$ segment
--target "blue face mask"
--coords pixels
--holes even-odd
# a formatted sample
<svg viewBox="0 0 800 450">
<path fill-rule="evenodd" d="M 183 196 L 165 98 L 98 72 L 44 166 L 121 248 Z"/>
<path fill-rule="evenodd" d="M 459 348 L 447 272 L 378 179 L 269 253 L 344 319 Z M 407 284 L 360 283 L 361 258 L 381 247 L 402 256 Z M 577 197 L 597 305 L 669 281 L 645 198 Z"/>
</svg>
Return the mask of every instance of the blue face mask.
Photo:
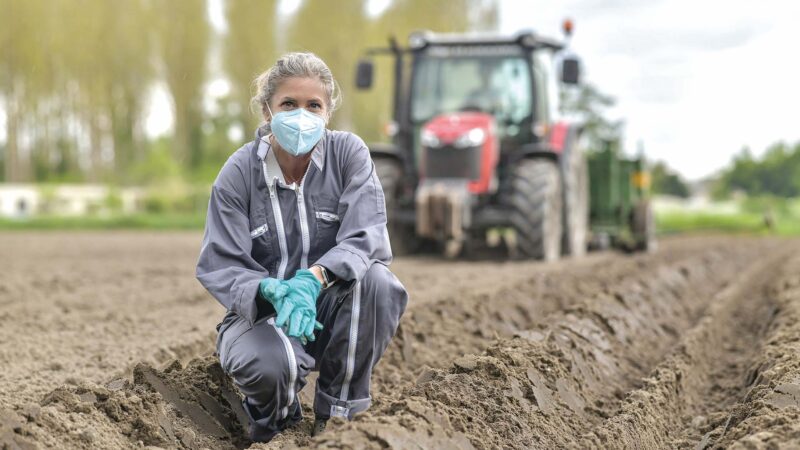
<svg viewBox="0 0 800 450">
<path fill-rule="evenodd" d="M 271 130 L 273 134 L 282 148 L 291 154 L 297 156 L 305 154 L 312 150 L 322 137 L 325 127 L 325 120 L 318 115 L 309 112 L 303 108 L 297 108 L 290 111 L 284 111 L 274 114 L 269 110 L 272 116 L 271 125 Z"/>
</svg>

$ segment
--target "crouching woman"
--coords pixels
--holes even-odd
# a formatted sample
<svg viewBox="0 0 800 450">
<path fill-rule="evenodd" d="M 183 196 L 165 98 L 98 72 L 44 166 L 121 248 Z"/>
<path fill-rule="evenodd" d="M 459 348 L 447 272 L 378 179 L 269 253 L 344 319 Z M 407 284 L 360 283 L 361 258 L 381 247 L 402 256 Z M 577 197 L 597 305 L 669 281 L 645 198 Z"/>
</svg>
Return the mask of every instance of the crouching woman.
<svg viewBox="0 0 800 450">
<path fill-rule="evenodd" d="M 388 238 L 384 195 L 368 150 L 362 140 L 354 134 L 325 128 L 339 100 L 336 83 L 326 63 L 311 53 L 290 53 L 280 58 L 273 67 L 258 77 L 254 101 L 267 123 L 258 129 L 255 140 L 235 151 L 222 168 L 212 188 L 203 243 L 196 272 L 198 280 L 228 311 L 218 328 L 217 349 L 222 366 L 244 395 L 243 405 L 250 419 L 250 439 L 267 441 L 302 418 L 298 394 L 311 370 L 319 370 L 313 408 L 315 418 L 314 433 L 321 432 L 330 416 L 349 418 L 370 406 L 370 381 L 372 370 L 393 337 L 408 299 L 406 290 L 388 268 L 392 256 Z"/>
</svg>

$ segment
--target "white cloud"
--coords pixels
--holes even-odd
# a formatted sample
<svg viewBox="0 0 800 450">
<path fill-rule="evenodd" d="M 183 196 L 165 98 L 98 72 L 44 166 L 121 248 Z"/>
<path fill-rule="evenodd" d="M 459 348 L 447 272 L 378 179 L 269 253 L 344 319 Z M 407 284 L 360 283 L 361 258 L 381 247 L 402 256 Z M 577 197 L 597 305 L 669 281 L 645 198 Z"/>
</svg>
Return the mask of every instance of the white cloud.
<svg viewBox="0 0 800 450">
<path fill-rule="evenodd" d="M 648 157 L 664 160 L 689 178 L 700 178 L 721 169 L 742 146 L 749 145 L 757 154 L 777 140 L 798 141 L 800 136 L 795 109 L 800 105 L 800 91 L 795 84 L 800 77 L 800 61 L 792 56 L 794 45 L 800 41 L 800 29 L 795 22 L 800 15 L 800 3 L 775 0 L 754 3 L 716 0 L 681 0 L 629 1 L 574 0 L 563 2 L 501 0 L 501 29 L 507 33 L 535 25 L 545 34 L 559 36 L 562 18 L 572 17 L 576 23 L 572 47 L 583 59 L 586 78 L 618 101 L 612 114 L 626 119 L 626 147 L 633 152 L 636 141 L 643 140 Z"/>
</svg>

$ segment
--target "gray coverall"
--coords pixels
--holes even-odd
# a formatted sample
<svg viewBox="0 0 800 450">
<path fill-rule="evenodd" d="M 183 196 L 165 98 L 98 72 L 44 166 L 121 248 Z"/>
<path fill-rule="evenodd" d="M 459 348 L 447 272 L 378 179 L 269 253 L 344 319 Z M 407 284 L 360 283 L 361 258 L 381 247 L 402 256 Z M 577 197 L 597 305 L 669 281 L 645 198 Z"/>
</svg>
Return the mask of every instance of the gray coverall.
<svg viewBox="0 0 800 450">
<path fill-rule="evenodd" d="M 245 396 L 244 407 L 250 417 L 250 439 L 264 442 L 302 417 L 297 395 L 311 370 L 320 370 L 315 392 L 314 411 L 317 420 L 337 416 L 349 418 L 370 406 L 370 374 L 395 333 L 408 299 L 407 291 L 387 267 L 392 258 L 387 231 L 384 195 L 366 145 L 352 133 L 328 130 L 312 152 L 311 162 L 301 184 L 286 185 L 264 130 L 257 131 L 257 139 L 236 151 L 224 165 L 212 187 L 204 238 L 196 272 L 198 280 L 229 311 L 218 327 L 217 349 L 222 366 Z M 274 325 L 275 312 L 271 304 L 258 295 L 259 282 L 266 277 L 289 279 L 299 269 L 317 264 L 325 267 L 340 280 L 317 298 L 317 318 L 325 328 L 316 334 L 317 340 L 304 345 Z"/>
</svg>

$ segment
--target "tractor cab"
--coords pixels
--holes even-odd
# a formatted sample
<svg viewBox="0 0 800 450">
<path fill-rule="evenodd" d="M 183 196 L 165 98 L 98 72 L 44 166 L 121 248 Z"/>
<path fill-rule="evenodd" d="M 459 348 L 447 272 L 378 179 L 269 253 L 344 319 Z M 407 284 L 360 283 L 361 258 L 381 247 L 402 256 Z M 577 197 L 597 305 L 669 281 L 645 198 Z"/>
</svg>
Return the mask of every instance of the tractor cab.
<svg viewBox="0 0 800 450">
<path fill-rule="evenodd" d="M 402 48 L 391 38 L 389 48 L 368 50 L 357 68 L 356 86 L 364 90 L 372 86 L 373 55 L 388 54 L 394 57 L 394 133 L 392 145 L 369 145 L 386 196 L 390 231 L 394 252 L 410 251 L 424 242 L 440 245 L 448 256 L 458 256 L 465 247 L 485 240 L 490 229 L 512 236 L 513 252 L 524 257 L 555 259 L 563 252 L 581 254 L 585 249 L 587 206 L 585 187 L 586 168 L 579 151 L 575 150 L 577 129 L 558 120 L 560 89 L 563 84 L 577 84 L 579 76 L 578 60 L 562 52 L 566 44 L 527 31 L 510 37 L 479 34 L 440 34 L 421 32 L 410 35 L 408 47 Z"/>
</svg>

